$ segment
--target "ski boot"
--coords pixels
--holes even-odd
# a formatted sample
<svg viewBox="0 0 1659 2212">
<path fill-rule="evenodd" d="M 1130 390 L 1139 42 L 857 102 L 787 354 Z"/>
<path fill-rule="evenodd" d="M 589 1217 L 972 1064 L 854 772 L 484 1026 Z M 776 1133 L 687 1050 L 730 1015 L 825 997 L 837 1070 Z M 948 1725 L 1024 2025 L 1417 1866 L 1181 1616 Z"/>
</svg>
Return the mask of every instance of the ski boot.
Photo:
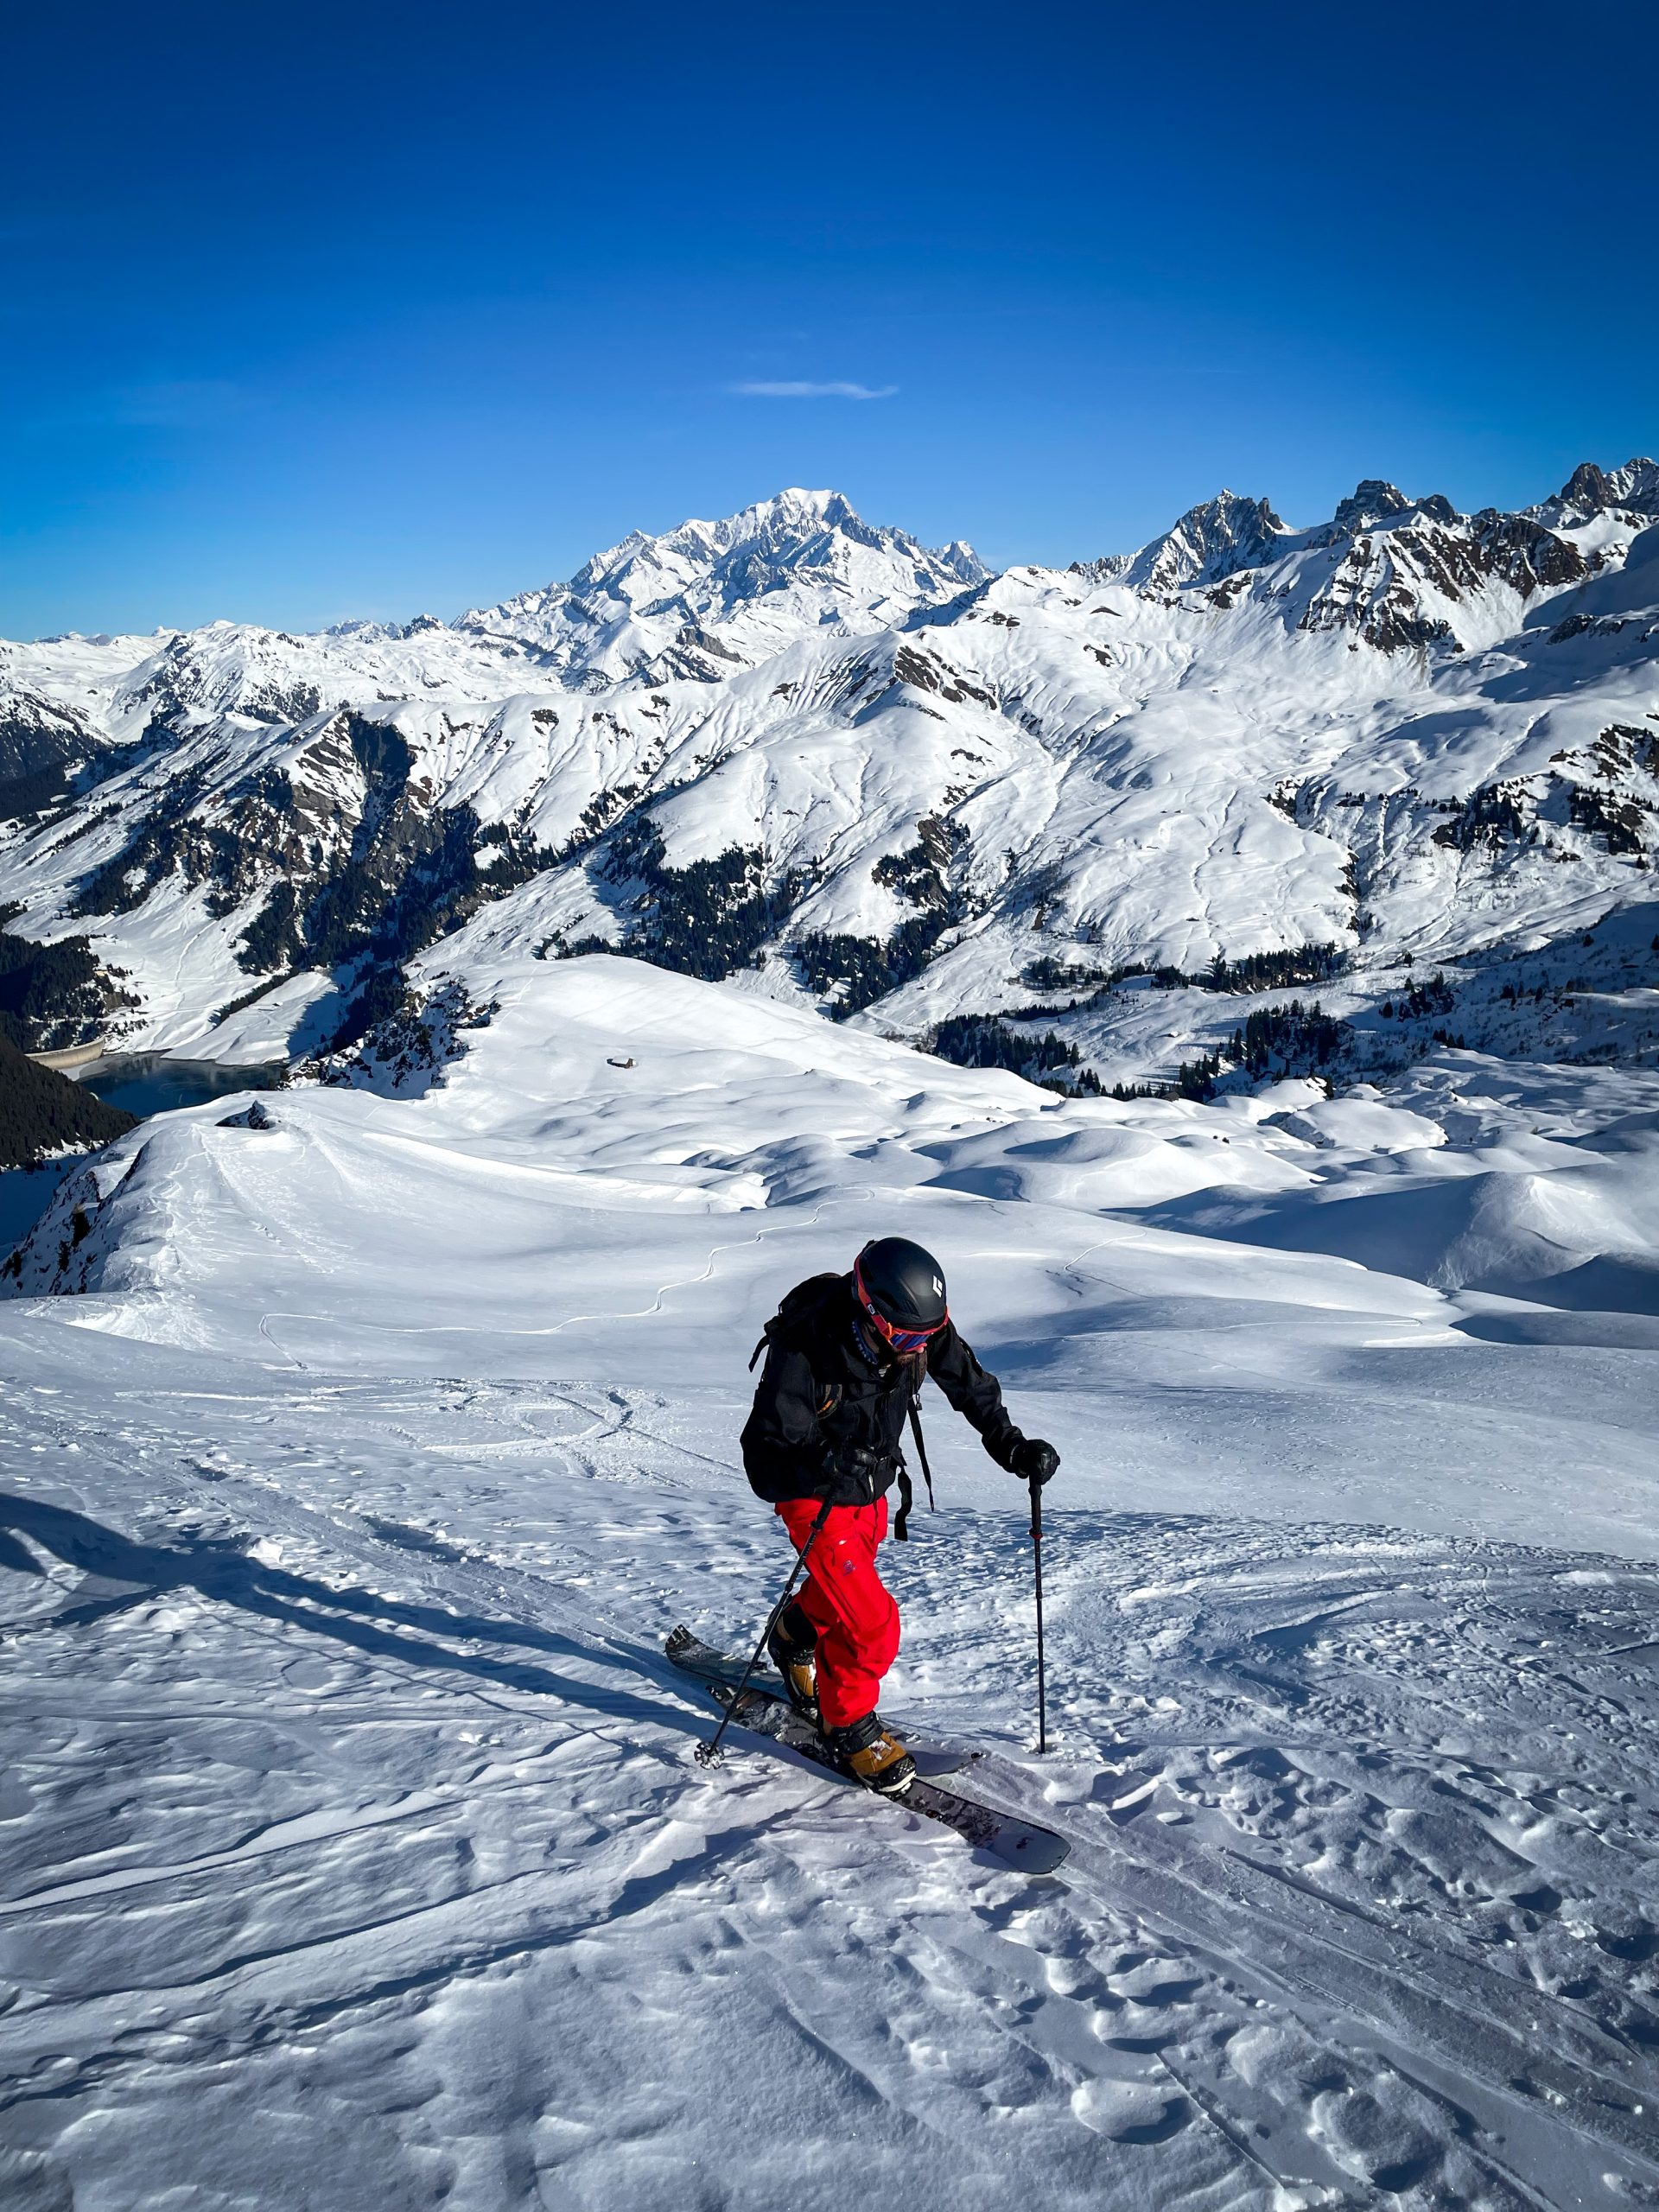
<svg viewBox="0 0 1659 2212">
<path fill-rule="evenodd" d="M 917 1766 L 901 1742 L 885 1728 L 878 1714 L 873 1712 L 857 1721 L 827 1732 L 827 1739 L 843 1772 L 874 1792 L 894 1797 L 902 1796 L 916 1777 Z"/>
<path fill-rule="evenodd" d="M 798 1603 L 791 1601 L 782 1611 L 767 1637 L 767 1654 L 783 1678 L 789 1704 L 815 1728 L 821 1726 L 815 1659 L 817 1632 L 810 1618 Z"/>
</svg>

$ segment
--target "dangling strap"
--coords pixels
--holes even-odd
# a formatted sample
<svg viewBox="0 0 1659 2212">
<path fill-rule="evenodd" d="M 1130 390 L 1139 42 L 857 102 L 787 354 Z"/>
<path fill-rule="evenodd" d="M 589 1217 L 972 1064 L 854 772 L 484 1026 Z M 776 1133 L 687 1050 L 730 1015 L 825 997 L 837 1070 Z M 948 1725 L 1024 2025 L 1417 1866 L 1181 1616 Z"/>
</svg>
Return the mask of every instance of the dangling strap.
<svg viewBox="0 0 1659 2212">
<path fill-rule="evenodd" d="M 909 1399 L 908 1414 L 927 1491 L 931 1512 L 937 1510 L 931 1472 L 925 1449 L 916 1391 L 912 1389 Z"/>
<path fill-rule="evenodd" d="M 913 1502 L 913 1486 L 907 1471 L 900 1465 L 896 1472 L 896 1481 L 899 1499 L 899 1508 L 893 1523 L 893 1533 L 895 1541 L 908 1541 L 908 1522 Z"/>
</svg>

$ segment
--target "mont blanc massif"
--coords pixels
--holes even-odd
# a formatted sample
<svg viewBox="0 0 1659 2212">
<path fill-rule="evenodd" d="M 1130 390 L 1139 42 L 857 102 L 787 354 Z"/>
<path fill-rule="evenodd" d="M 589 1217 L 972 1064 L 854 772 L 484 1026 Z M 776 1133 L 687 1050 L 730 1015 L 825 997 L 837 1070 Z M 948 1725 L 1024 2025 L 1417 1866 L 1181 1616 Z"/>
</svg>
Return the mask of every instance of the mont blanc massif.
<svg viewBox="0 0 1659 2212">
<path fill-rule="evenodd" d="M 1311 528 L 1224 492 L 1137 551 L 995 573 L 809 491 L 617 545 L 557 584 L 463 614 L 296 635 L 242 625 L 0 645 L 0 1042 L 9 1166 L 43 1160 L 41 1217 L 0 1262 L 0 1636 L 8 1693 L 0 1814 L 0 2195 L 23 2208 L 268 2206 L 838 2212 L 886 2188 L 920 2208 L 1624 2208 L 1659 2203 L 1659 466 L 1636 459 L 1506 512 L 1367 482 Z M 784 1290 L 891 1232 L 941 1255 L 954 1319 L 1062 1465 L 1045 1495 L 1049 1750 L 1038 1752 L 1027 1498 L 927 1395 L 938 1506 L 884 1561 L 906 1622 L 883 1711 L 962 1760 L 964 1789 L 1069 1847 L 1043 1880 L 740 1729 L 716 1770 L 690 1758 L 718 1712 L 662 1655 L 674 1625 L 747 1655 L 788 1555 L 737 1465 L 752 1348 Z M 93 1052 L 250 1071 L 201 1105 L 107 1121 L 68 1063 Z"/>
</svg>

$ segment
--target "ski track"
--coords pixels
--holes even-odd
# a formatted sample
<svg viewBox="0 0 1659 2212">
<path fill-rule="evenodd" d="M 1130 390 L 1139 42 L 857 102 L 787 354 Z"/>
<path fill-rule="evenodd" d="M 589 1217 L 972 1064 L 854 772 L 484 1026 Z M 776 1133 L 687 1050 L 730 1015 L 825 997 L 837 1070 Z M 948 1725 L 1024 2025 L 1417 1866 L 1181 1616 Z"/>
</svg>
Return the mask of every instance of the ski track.
<svg viewBox="0 0 1659 2212">
<path fill-rule="evenodd" d="M 0 1914 L 0 2136 L 23 2203 L 48 2203 L 73 2169 L 77 2206 L 144 2202 L 134 2177 L 188 2094 L 195 2165 L 232 2202 L 266 2202 L 233 2147 L 232 2107 L 274 2113 L 255 2135 L 315 2127 L 313 2202 L 607 2204 L 841 2204 L 885 2178 L 921 2203 L 1010 2203 L 1034 2173 L 1054 2204 L 1556 2206 L 1659 2202 L 1651 2100 L 1659 2083 L 1659 1789 L 1638 1745 L 1659 1700 L 1625 1662 L 1659 1635 L 1659 1586 L 1645 1568 L 1469 1541 L 1168 1516 L 1055 1511 L 1050 1560 L 1054 1754 L 1031 1757 L 1013 1655 L 1028 1597 L 1017 1513 L 956 1506 L 894 1562 L 911 1633 L 892 1704 L 990 1746 L 974 1787 L 1072 1838 L 1063 1875 L 1027 1883 L 785 1759 L 744 1747 L 711 1782 L 686 1757 L 709 1722 L 653 1649 L 679 1609 L 728 1635 L 781 1556 L 765 1523 L 737 1520 L 702 1443 L 652 1442 L 638 1414 L 674 1426 L 668 1401 L 606 1389 L 279 1378 L 233 1399 L 215 1452 L 167 1392 L 124 1390 L 105 1423 L 41 1394 L 7 1390 L 8 1535 L 74 1575 L 6 1644 L 18 1729 L 0 1812 L 25 1823 Z M 490 1511 L 501 1446 L 541 1442 L 505 1546 Z M 616 2086 L 611 2062 L 643 2021 L 659 2025 L 647 2095 Z M 620 1480 L 635 1487 L 630 1542 L 585 1589 Z M 1507 1764 L 1503 1726 L 1523 1698 L 1549 1763 Z M 61 1698 L 65 1662 L 90 1637 L 104 1648 L 77 1700 Z M 721 2120 L 721 2053 L 741 2050 L 744 2094 Z M 639 1537 L 641 1519 L 683 1540 L 674 1573 Z M 835 2145 L 852 2126 L 861 2168 L 837 2179 Z M 226 1759 L 245 1761 L 252 1796 L 226 1788 Z M 416 1468 L 442 1466 L 423 1508 Z"/>
</svg>

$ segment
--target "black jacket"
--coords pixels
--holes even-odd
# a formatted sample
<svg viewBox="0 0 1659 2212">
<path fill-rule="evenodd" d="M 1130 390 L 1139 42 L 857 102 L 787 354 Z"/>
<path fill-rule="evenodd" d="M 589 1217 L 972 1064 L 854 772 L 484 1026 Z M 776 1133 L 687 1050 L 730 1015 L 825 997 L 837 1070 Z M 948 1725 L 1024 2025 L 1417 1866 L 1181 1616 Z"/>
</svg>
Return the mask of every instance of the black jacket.
<svg viewBox="0 0 1659 2212">
<path fill-rule="evenodd" d="M 878 1368 L 865 1357 L 855 1340 L 851 1274 L 813 1277 L 791 1293 L 766 1332 L 766 1360 L 741 1443 L 746 1471 L 754 1492 L 772 1503 L 804 1497 L 848 1505 L 868 1503 L 889 1488 L 898 1473 L 912 1382 L 899 1367 Z M 927 1372 L 980 1434 L 988 1452 L 1005 1467 L 1020 1435 L 1006 1414 L 998 1380 L 982 1368 L 968 1345 L 949 1322 L 928 1346 Z"/>
</svg>

